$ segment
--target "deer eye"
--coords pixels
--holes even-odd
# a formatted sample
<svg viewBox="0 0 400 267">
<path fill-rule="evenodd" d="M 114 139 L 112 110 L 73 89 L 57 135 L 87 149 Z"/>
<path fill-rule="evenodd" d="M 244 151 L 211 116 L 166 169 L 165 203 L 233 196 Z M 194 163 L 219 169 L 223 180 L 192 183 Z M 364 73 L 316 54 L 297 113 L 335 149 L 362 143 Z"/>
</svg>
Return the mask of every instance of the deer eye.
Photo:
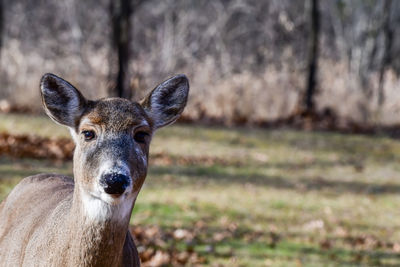
<svg viewBox="0 0 400 267">
<path fill-rule="evenodd" d="M 96 136 L 94 131 L 88 130 L 84 130 L 83 132 L 82 130 L 82 134 L 84 137 L 85 141 L 89 141 L 95 138 L 95 136 Z"/>
<path fill-rule="evenodd" d="M 134 134 L 134 140 L 139 143 L 144 143 L 146 142 L 146 138 L 150 135 L 149 134 L 143 131 L 139 131 Z"/>
</svg>

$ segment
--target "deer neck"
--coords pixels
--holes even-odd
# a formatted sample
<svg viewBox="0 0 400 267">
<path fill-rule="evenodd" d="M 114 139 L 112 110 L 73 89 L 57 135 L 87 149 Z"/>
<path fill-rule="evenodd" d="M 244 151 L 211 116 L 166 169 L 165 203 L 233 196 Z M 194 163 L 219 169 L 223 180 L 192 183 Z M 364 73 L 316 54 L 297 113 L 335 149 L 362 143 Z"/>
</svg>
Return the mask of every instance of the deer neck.
<svg viewBox="0 0 400 267">
<path fill-rule="evenodd" d="M 102 200 L 88 195 L 77 186 L 75 186 L 71 210 L 67 225 L 69 240 L 69 259 L 73 261 L 72 266 L 118 266 L 121 262 L 123 248 L 128 230 L 131 213 L 135 199 L 127 199 L 123 202 L 116 205 L 110 205 Z"/>
</svg>

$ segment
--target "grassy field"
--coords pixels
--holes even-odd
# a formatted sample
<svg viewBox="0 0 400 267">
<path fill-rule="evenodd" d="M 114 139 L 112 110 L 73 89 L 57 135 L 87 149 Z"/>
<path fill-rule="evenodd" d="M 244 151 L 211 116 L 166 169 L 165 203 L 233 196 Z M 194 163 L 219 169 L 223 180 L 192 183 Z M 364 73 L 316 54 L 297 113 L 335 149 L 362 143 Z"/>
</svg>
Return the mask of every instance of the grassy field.
<svg viewBox="0 0 400 267">
<path fill-rule="evenodd" d="M 192 247 L 208 260 L 204 265 L 215 266 L 307 266 L 400 266 L 400 210 L 397 205 L 400 201 L 400 142 L 385 137 L 303 132 L 291 130 L 229 129 L 179 125 L 160 130 L 152 141 L 151 154 L 165 154 L 176 160 L 169 162 L 153 159 L 145 185 L 138 198 L 131 221 L 136 225 L 157 225 L 164 229 L 186 229 L 200 231 L 201 238 Z M 43 160 L 0 158 L 0 198 L 2 199 L 22 177 L 41 172 L 55 172 L 71 175 L 72 162 L 56 162 Z M 31 117 L 24 115 L 0 115 L 0 130 L 18 134 L 35 133 L 44 136 L 67 136 L 69 132 L 44 117 Z M 183 250 L 188 244 L 182 241 L 180 246 Z"/>
</svg>

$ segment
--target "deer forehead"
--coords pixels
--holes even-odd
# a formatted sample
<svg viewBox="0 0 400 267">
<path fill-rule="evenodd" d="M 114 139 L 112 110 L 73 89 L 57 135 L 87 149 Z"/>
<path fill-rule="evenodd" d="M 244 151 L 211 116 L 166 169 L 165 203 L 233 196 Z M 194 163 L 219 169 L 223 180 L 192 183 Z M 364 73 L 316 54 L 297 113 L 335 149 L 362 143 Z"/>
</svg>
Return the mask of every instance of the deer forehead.
<svg viewBox="0 0 400 267">
<path fill-rule="evenodd" d="M 86 125 L 100 125 L 104 130 L 116 132 L 121 131 L 138 126 L 145 126 L 152 128 L 153 122 L 141 106 L 137 103 L 125 99 L 117 98 L 110 98 L 108 99 L 100 100 L 92 103 L 91 107 L 87 111 L 81 120 L 80 126 L 83 127 Z"/>
</svg>

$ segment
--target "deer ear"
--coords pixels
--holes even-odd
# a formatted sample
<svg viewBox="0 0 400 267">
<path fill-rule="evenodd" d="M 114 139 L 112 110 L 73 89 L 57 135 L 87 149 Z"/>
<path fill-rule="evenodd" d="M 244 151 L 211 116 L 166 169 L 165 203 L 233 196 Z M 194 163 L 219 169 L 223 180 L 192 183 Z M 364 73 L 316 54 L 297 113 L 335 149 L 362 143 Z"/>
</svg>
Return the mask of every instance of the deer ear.
<svg viewBox="0 0 400 267">
<path fill-rule="evenodd" d="M 188 97 L 189 87 L 189 82 L 186 76 L 181 74 L 173 77 L 165 81 L 152 90 L 149 95 L 140 102 L 142 106 L 153 120 L 156 128 L 162 127 L 172 123 L 178 119 L 180 115 L 183 111 L 186 105 Z"/>
<path fill-rule="evenodd" d="M 84 110 L 85 105 L 87 101 L 77 89 L 69 83 L 56 75 L 47 73 L 42 77 L 40 85 L 42 102 L 47 115 L 56 122 L 69 127 L 75 128 Z"/>
</svg>

